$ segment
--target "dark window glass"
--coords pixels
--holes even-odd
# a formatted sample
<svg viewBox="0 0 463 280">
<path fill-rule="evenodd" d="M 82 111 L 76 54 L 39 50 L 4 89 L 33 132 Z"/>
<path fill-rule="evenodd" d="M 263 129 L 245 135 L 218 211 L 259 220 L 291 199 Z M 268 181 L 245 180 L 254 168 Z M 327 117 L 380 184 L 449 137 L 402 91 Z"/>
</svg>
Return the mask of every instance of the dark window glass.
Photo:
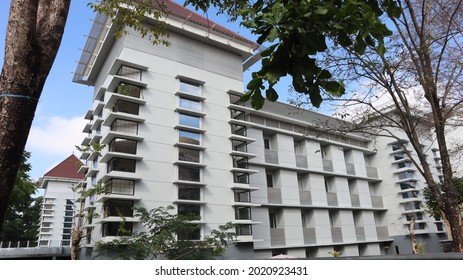
<svg viewBox="0 0 463 280">
<path fill-rule="evenodd" d="M 102 235 L 103 237 L 108 236 L 126 236 L 131 234 L 133 225 L 132 223 L 131 223 L 130 223 L 108 222 L 110 223 L 104 223 L 103 226 Z"/>
<path fill-rule="evenodd" d="M 179 199 L 192 200 L 200 200 L 200 187 L 196 186 L 184 185 L 179 185 L 178 190 L 178 197 Z"/>
<path fill-rule="evenodd" d="M 109 200 L 105 202 L 103 206 L 104 210 L 104 216 L 105 218 L 111 216 L 117 216 L 132 217 L 133 215 L 133 205 L 134 205 L 133 201 L 121 200 Z"/>
<path fill-rule="evenodd" d="M 127 96 L 138 98 L 140 98 L 141 94 L 141 88 L 137 86 L 121 82 L 117 87 L 115 90 L 115 94 L 116 93 Z"/>
<path fill-rule="evenodd" d="M 179 166 L 179 180 L 192 181 L 199 182 L 200 180 L 200 169 L 198 168 L 182 166 Z"/>
<path fill-rule="evenodd" d="M 142 71 L 143 70 L 132 67 L 124 65 L 122 65 L 119 69 L 117 73 L 118 76 L 121 76 L 137 80 L 141 80 Z"/>
<path fill-rule="evenodd" d="M 200 162 L 200 151 L 181 147 L 180 149 L 179 147 L 179 160 L 193 162 Z"/>
<path fill-rule="evenodd" d="M 120 138 L 114 138 L 109 145 L 109 151 L 112 152 L 118 152 L 132 154 L 136 154 L 137 148 L 137 141 L 133 140 L 126 139 Z"/>
<path fill-rule="evenodd" d="M 108 163 L 107 172 L 116 171 L 130 172 L 134 173 L 136 169 L 136 161 L 131 159 L 116 158 L 112 158 Z"/>
<path fill-rule="evenodd" d="M 119 179 L 112 179 L 106 184 L 108 184 L 110 193 L 115 194 L 134 195 L 134 190 L 135 182 L 131 180 Z"/>
<path fill-rule="evenodd" d="M 126 114 L 138 115 L 139 113 L 139 104 L 134 103 L 121 100 L 118 100 L 114 106 L 113 108 L 113 112 L 128 113 Z"/>
<path fill-rule="evenodd" d="M 121 119 L 116 119 L 111 125 L 111 131 L 115 131 L 123 133 L 131 134 L 136 135 L 138 134 L 138 123 L 134 121 L 123 120 Z"/>
<path fill-rule="evenodd" d="M 196 204 L 178 204 L 178 215 L 193 215 L 198 217 L 199 220 L 200 214 L 200 210 L 201 206 Z"/>
</svg>

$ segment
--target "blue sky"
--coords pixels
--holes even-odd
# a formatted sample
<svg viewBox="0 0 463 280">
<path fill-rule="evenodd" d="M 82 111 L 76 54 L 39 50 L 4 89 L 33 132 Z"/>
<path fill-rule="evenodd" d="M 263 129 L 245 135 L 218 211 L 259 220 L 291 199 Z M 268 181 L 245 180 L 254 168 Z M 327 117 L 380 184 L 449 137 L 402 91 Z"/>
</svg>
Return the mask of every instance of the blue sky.
<svg viewBox="0 0 463 280">
<path fill-rule="evenodd" d="M 84 136 L 82 132 L 85 122 L 83 115 L 91 107 L 92 101 L 93 87 L 72 83 L 72 76 L 81 53 L 80 49 L 84 46 L 86 40 L 85 36 L 90 30 L 94 16 L 92 10 L 87 7 L 88 0 L 72 0 L 71 6 L 63 39 L 57 56 L 42 93 L 35 116 L 26 148 L 32 154 L 29 161 L 32 166 L 31 177 L 37 179 L 74 152 L 79 156 L 74 150 L 74 146 L 80 144 Z M 3 63 L 5 36 L 10 0 L 1 0 L 0 5 L 0 67 Z M 229 23 L 224 19 L 218 18 L 210 12 L 209 18 L 252 40 L 256 39 L 250 32 L 239 26 L 239 23 Z M 279 85 L 280 93 L 287 91 L 287 83 L 282 83 Z M 245 80 L 249 78 L 251 71 L 246 71 Z M 181 3 L 184 1 L 175 1 Z"/>
</svg>

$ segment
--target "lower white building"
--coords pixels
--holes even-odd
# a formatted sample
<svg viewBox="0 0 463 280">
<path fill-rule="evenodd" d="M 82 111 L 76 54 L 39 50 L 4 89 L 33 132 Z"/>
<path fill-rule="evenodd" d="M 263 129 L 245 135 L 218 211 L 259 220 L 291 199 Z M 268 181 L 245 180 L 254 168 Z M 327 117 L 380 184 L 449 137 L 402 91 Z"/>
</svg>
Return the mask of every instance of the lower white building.
<svg viewBox="0 0 463 280">
<path fill-rule="evenodd" d="M 70 246 L 70 240 L 71 234 L 74 224 L 74 213 L 75 194 L 70 187 L 81 182 L 84 178 L 83 174 L 77 172 L 82 162 L 73 154 L 57 165 L 45 174 L 40 180 L 41 186 L 44 190 L 44 195 L 38 239 L 38 247 L 65 247 Z"/>
<path fill-rule="evenodd" d="M 91 254 L 96 241 L 116 239 L 122 215 L 126 229 L 134 232 L 145 230 L 133 215 L 133 206 L 150 209 L 161 206 L 174 205 L 178 214 L 193 213 L 200 216 L 197 231 L 191 232 L 187 238 L 198 240 L 220 225 L 232 221 L 236 226 L 238 243 L 230 247 L 223 258 L 238 259 L 264 259 L 282 253 L 302 258 L 330 257 L 335 250 L 345 256 L 370 256 L 412 252 L 406 241 L 406 221 L 408 212 L 421 213 L 424 221 L 418 223 L 418 233 L 434 243 L 445 238 L 436 221 L 425 216 L 422 206 L 416 211 L 415 197 L 411 198 L 401 190 L 402 176 L 397 167 L 402 161 L 395 158 L 394 142 L 384 139 L 371 139 L 356 135 L 341 136 L 323 131 L 318 124 L 332 118 L 312 111 L 296 109 L 285 104 L 267 102 L 262 110 L 257 111 L 239 101 L 244 88 L 243 72 L 258 45 L 170 1 L 165 1 L 170 12 L 164 21 L 168 22 L 170 47 L 154 46 L 134 30 L 117 39 L 113 37 L 114 27 L 108 18 L 97 16 L 73 81 L 95 87 L 93 102 L 85 117 L 87 121 L 83 145 L 98 143 L 107 145 L 101 153 L 85 153 L 80 157 L 86 162 L 78 171 L 85 175 L 85 184 L 88 189 L 100 181 L 109 187 L 109 193 L 86 200 L 86 208 L 100 215 L 86 225 L 85 254 Z M 419 188 L 423 186 L 422 178 L 414 177 Z M 403 224 L 398 225 L 396 221 L 400 216 Z M 431 245 L 432 251 L 439 246 Z"/>
</svg>

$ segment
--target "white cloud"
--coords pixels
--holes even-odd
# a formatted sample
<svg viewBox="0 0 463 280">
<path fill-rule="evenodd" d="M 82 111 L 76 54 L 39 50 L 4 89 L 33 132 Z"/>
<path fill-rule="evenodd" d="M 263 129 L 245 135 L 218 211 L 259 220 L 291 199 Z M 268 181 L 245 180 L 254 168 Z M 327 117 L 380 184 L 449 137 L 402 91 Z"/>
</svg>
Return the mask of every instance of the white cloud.
<svg viewBox="0 0 463 280">
<path fill-rule="evenodd" d="M 81 117 L 74 117 L 69 119 L 58 116 L 54 116 L 52 117 L 42 118 L 39 125 L 33 125 L 30 132 L 26 147 L 26 149 L 32 152 L 36 151 L 42 153 L 50 155 L 56 155 L 69 156 L 75 149 L 75 145 L 80 145 L 84 137 L 82 130 L 87 121 Z"/>
</svg>

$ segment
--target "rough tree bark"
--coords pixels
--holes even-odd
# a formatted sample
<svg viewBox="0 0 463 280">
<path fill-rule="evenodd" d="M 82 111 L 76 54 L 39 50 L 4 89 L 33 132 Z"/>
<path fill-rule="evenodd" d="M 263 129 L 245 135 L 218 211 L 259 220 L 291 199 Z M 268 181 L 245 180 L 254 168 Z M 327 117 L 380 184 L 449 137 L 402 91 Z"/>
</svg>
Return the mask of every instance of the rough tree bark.
<svg viewBox="0 0 463 280">
<path fill-rule="evenodd" d="M 4 215 L 16 176 L 40 95 L 60 45 L 69 9 L 70 0 L 11 0 L 11 4 L 6 35 L 4 64 L 0 76 L 0 230 L 3 223 Z"/>
</svg>

